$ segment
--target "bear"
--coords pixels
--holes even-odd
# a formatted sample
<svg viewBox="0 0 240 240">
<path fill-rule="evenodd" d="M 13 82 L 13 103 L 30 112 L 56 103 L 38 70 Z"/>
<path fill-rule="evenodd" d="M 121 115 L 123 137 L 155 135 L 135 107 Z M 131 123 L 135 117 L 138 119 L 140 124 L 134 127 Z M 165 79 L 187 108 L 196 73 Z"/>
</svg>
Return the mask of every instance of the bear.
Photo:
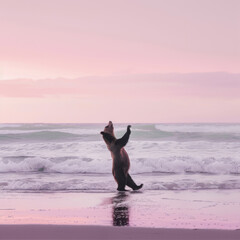
<svg viewBox="0 0 240 240">
<path fill-rule="evenodd" d="M 110 120 L 108 124 L 104 129 L 105 130 L 101 132 L 102 137 L 106 144 L 108 149 L 111 153 L 112 161 L 113 159 L 112 169 L 112 173 L 116 182 L 117 182 L 118 186 L 117 190 L 120 191 L 126 191 L 125 188 L 126 185 L 134 190 L 138 190 L 138 189 L 142 188 L 143 184 L 139 185 L 136 185 L 136 184 L 133 180 L 128 172 L 130 167 L 130 161 L 127 153 L 125 149 L 124 148 L 126 145 L 129 139 L 130 133 L 131 135 L 130 125 L 127 126 L 127 131 L 122 138 L 118 139 L 115 137 L 113 124 Z"/>
</svg>

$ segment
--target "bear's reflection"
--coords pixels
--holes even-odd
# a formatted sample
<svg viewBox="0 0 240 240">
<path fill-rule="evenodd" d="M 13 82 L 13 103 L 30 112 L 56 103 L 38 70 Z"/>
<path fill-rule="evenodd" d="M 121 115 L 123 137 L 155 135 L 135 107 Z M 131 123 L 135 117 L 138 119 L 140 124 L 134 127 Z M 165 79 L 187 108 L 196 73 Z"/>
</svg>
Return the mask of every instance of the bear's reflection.
<svg viewBox="0 0 240 240">
<path fill-rule="evenodd" d="M 113 226 L 129 226 L 129 207 L 127 201 L 128 197 L 129 197 L 128 193 L 122 192 L 118 192 L 112 199 L 112 203 L 113 209 L 112 214 L 113 222 Z"/>
</svg>

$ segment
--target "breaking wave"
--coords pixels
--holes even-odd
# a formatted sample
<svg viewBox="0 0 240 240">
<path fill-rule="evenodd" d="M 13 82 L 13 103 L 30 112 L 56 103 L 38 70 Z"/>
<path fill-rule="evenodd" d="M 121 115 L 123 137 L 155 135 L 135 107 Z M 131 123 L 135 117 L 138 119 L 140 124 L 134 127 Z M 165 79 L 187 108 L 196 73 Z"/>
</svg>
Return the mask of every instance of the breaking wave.
<svg viewBox="0 0 240 240">
<path fill-rule="evenodd" d="M 52 157 L 30 156 L 9 156 L 0 158 L 0 173 L 21 172 L 34 172 L 57 173 L 93 173 L 98 174 L 111 172 L 112 162 L 109 156 L 100 158 L 70 156 Z M 187 156 L 173 156 L 169 157 L 161 157 L 157 159 L 153 158 L 131 158 L 131 172 L 135 174 L 156 173 L 167 173 L 169 174 L 174 173 L 190 173 L 213 174 L 240 174 L 240 162 L 238 159 L 224 158 L 216 158 L 212 157 L 208 158 L 195 158 Z"/>
</svg>

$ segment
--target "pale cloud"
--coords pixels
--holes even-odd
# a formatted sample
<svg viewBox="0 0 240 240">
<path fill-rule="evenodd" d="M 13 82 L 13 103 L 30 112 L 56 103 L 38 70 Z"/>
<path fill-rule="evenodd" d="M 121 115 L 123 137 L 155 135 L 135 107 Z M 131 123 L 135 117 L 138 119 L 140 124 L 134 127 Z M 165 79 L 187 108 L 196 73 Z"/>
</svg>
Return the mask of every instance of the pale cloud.
<svg viewBox="0 0 240 240">
<path fill-rule="evenodd" d="M 90 97 L 103 98 L 110 97 L 131 99 L 136 98 L 146 99 L 150 98 L 159 99 L 163 97 L 171 97 L 175 98 L 180 97 L 186 98 L 191 97 L 206 98 L 240 98 L 240 74 L 218 73 L 198 73 L 180 74 L 174 73 L 172 74 L 153 74 L 137 75 L 119 76 L 97 77 L 89 77 L 74 79 L 66 79 L 62 78 L 56 79 L 46 79 L 38 80 L 24 79 L 6 80 L 0 81 L 0 95 L 6 97 L 23 98 L 42 98 L 48 96 L 61 96 Z"/>
<path fill-rule="evenodd" d="M 0 122 L 94 122 L 106 122 L 109 120 L 116 122 L 240 122 L 240 116 L 239 112 L 240 106 L 240 74 L 216 73 L 192 73 L 188 74 L 158 74 L 100 77 L 93 77 L 74 79 L 56 79 L 34 80 L 23 79 L 0 81 Z"/>
</svg>

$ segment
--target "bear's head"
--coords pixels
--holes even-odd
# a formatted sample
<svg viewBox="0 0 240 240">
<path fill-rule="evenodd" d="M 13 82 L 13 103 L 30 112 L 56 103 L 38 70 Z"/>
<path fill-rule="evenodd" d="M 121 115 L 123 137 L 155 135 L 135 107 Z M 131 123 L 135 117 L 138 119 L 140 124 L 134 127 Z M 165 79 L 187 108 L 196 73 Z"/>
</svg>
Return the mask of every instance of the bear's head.
<svg viewBox="0 0 240 240">
<path fill-rule="evenodd" d="M 115 137 L 114 133 L 114 129 L 113 124 L 110 120 L 107 126 L 105 126 L 104 131 L 105 133 L 109 133 L 110 135 Z"/>
</svg>

